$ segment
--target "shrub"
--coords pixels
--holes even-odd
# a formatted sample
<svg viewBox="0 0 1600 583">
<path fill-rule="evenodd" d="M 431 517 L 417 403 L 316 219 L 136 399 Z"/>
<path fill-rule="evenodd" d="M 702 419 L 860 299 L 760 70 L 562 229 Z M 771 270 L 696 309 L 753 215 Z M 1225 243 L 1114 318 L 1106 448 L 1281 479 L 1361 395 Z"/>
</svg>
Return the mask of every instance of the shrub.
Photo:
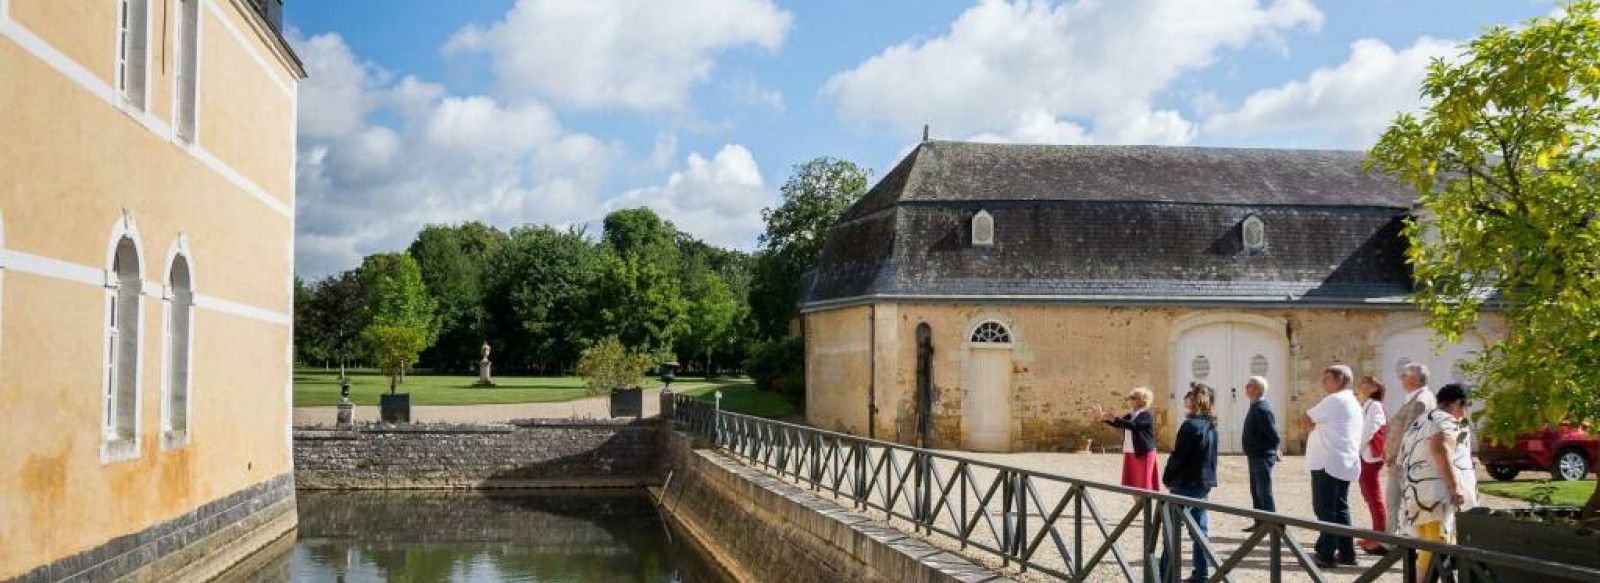
<svg viewBox="0 0 1600 583">
<path fill-rule="evenodd" d="M 582 351 L 577 368 L 578 374 L 583 378 L 589 394 L 593 395 L 606 393 L 612 390 L 637 386 L 652 366 L 653 358 L 645 352 L 632 350 L 622 344 L 616 336 L 609 336 Z"/>
<path fill-rule="evenodd" d="M 747 372 L 757 386 L 762 390 L 784 393 L 792 395 L 803 395 L 805 390 L 804 361 L 804 344 L 800 338 L 784 338 L 758 343 L 753 346 L 745 366 Z"/>
</svg>

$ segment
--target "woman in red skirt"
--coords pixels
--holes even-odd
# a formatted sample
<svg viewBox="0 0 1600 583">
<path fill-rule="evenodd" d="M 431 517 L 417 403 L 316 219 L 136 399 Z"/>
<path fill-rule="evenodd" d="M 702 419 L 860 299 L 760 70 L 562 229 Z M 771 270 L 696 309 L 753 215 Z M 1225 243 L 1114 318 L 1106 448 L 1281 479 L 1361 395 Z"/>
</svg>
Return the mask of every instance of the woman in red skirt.
<svg viewBox="0 0 1600 583">
<path fill-rule="evenodd" d="M 1123 449 L 1124 457 L 1121 483 L 1126 486 L 1159 492 L 1160 479 L 1155 449 L 1153 417 L 1148 408 L 1154 396 L 1148 388 L 1140 387 L 1132 390 L 1127 398 L 1131 412 L 1121 416 L 1116 416 L 1097 405 L 1093 409 L 1103 422 L 1123 430 Z"/>
</svg>

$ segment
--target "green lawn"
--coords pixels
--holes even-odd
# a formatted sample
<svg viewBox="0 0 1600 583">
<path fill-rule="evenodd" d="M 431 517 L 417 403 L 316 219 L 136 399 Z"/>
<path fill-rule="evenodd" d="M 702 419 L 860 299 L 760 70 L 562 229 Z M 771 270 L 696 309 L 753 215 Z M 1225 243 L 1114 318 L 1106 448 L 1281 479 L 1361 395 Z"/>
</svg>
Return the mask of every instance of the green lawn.
<svg viewBox="0 0 1600 583">
<path fill-rule="evenodd" d="M 720 386 L 706 385 L 689 388 L 682 393 L 702 399 L 712 399 L 712 392 L 720 388 L 723 395 L 721 404 L 723 410 L 763 418 L 780 418 L 796 415 L 798 411 L 794 403 L 784 396 L 775 393 L 757 390 L 753 383 L 746 381 Z"/>
<path fill-rule="evenodd" d="M 1596 487 L 1596 481 L 1548 482 L 1555 487 L 1552 505 L 1561 506 L 1582 506 Z M 1533 490 L 1543 482 L 1536 481 L 1520 481 L 1518 482 L 1494 482 L 1480 483 L 1479 488 L 1482 492 L 1499 496 L 1527 500 L 1533 494 Z"/>
<path fill-rule="evenodd" d="M 412 405 L 465 405 L 570 401 L 588 396 L 581 379 L 575 376 L 553 377 L 495 377 L 496 387 L 490 389 L 472 388 L 477 376 L 457 375 L 409 375 L 397 390 L 411 394 Z M 336 405 L 339 400 L 339 381 L 337 371 L 301 370 L 294 374 L 294 406 L 299 407 Z M 381 394 L 387 392 L 389 380 L 387 376 L 370 371 L 355 371 L 350 373 L 352 402 L 358 405 L 377 405 Z M 708 383 L 703 380 L 690 378 L 674 384 L 675 388 L 708 390 L 721 386 L 736 386 L 749 381 L 735 378 Z M 658 388 L 660 383 L 652 379 L 644 383 L 647 388 Z"/>
</svg>

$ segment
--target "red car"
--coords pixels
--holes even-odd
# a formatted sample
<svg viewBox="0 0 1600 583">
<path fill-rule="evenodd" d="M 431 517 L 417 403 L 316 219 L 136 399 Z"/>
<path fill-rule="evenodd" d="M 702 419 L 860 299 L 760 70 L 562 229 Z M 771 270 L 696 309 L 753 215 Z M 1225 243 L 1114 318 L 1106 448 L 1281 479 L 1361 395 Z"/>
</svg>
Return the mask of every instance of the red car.
<svg viewBox="0 0 1600 583">
<path fill-rule="evenodd" d="M 1544 430 L 1538 433 L 1521 435 L 1511 444 L 1486 444 L 1480 449 L 1479 456 L 1494 479 L 1504 481 L 1512 480 L 1523 470 L 1551 472 L 1553 480 L 1562 481 L 1582 480 L 1595 468 L 1600 456 L 1600 437 L 1593 436 L 1576 427 L 1564 425 L 1558 428 Z"/>
</svg>

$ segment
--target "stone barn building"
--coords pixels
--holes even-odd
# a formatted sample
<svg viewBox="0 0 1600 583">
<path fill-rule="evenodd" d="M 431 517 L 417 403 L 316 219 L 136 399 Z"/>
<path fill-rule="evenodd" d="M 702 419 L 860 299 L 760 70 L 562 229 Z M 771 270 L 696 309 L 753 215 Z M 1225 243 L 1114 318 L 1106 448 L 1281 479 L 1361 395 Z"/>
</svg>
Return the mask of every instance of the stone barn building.
<svg viewBox="0 0 1600 583">
<path fill-rule="evenodd" d="M 1320 398 L 1320 370 L 1337 361 L 1385 381 L 1391 403 L 1399 400 L 1397 370 L 1411 360 L 1430 364 L 1436 386 L 1460 376 L 1457 361 L 1481 350 L 1499 332 L 1489 327 L 1440 352 L 1405 296 L 1412 288 L 1402 227 L 1413 211 L 1413 194 L 1397 182 L 1363 172 L 1360 152 L 1160 147 L 1048 146 L 926 142 L 919 145 L 837 221 L 802 292 L 802 323 L 806 350 L 808 422 L 819 427 L 928 447 L 991 451 L 1064 450 L 1086 436 L 1116 448 L 1121 438 L 1091 418 L 1091 404 L 1122 410 L 1128 389 L 1143 385 L 1155 391 L 1159 438 L 1168 445 L 1182 416 L 1181 396 L 1193 379 L 1217 388 L 1222 451 L 1239 451 L 1239 425 L 1248 404 L 1242 385 L 1253 374 L 1270 379 L 1270 395 L 1291 452 L 1303 447 L 1300 413 Z"/>
</svg>

